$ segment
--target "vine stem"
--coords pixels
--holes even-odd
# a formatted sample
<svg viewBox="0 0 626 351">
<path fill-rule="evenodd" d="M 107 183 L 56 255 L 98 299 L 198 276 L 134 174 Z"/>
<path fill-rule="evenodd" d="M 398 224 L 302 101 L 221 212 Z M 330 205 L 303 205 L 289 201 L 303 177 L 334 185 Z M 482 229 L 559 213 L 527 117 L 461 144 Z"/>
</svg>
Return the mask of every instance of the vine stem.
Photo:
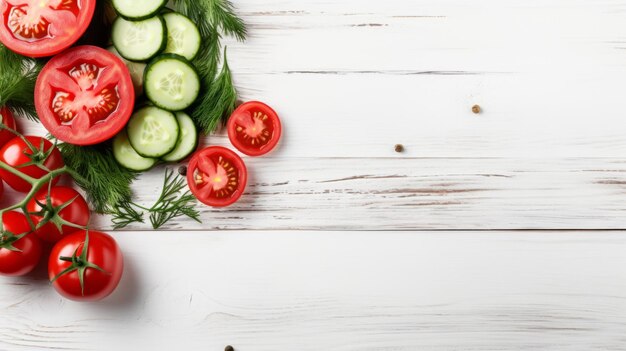
<svg viewBox="0 0 626 351">
<path fill-rule="evenodd" d="M 22 209 L 25 214 L 27 214 L 27 204 L 36 194 L 42 187 L 50 182 L 55 178 L 63 174 L 70 172 L 67 166 L 57 169 L 51 171 L 42 177 L 37 179 L 29 176 L 5 163 L 0 160 L 0 168 L 7 171 L 31 184 L 31 189 L 21 201 L 4 209 L 0 209 L 0 220 L 3 216 L 6 212 L 18 209 Z M 33 230 L 37 229 L 30 216 L 26 215 L 29 224 Z M 0 233 L 4 231 L 4 224 L 1 219 L 0 221 Z"/>
</svg>

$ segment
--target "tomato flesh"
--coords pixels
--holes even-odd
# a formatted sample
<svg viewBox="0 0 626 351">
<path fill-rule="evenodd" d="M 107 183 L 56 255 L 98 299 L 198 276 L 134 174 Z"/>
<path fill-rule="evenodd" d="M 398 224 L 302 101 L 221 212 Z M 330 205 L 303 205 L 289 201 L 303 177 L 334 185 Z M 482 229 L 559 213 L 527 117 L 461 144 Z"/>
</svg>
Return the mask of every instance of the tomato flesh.
<svg viewBox="0 0 626 351">
<path fill-rule="evenodd" d="M 7 127 L 16 130 L 16 123 L 14 118 L 11 112 L 6 108 L 0 108 L 1 123 Z M 3 129 L 0 132 L 0 147 L 2 146 L 15 137 L 15 134 L 7 130 Z"/>
<path fill-rule="evenodd" d="M 99 143 L 109 139 L 118 133 L 127 123 L 132 113 L 135 96 L 130 74 L 126 66 L 118 57 L 106 50 L 92 46 L 79 46 L 66 51 L 50 60 L 43 69 L 37 80 L 35 91 L 35 104 L 42 123 L 50 133 L 60 140 L 77 145 L 90 145 Z"/>
<path fill-rule="evenodd" d="M 280 138 L 282 130 L 280 119 L 274 110 L 266 104 L 256 101 L 252 101 L 240 105 L 233 113 L 229 119 L 228 124 L 228 134 L 232 144 L 240 151 L 245 154 L 251 156 L 260 156 L 266 154 L 275 148 Z"/>
<path fill-rule="evenodd" d="M 38 179 L 49 173 L 35 165 L 29 165 L 24 167 L 23 165 L 31 161 L 32 151 L 24 141 L 20 137 L 16 137 L 0 148 L 0 161 L 1 161 L 17 169 L 27 175 L 33 178 Z M 38 150 L 43 141 L 43 150 L 48 151 L 54 147 L 54 149 L 42 164 L 50 170 L 62 168 L 64 164 L 61 154 L 57 148 L 53 146 L 51 142 L 44 138 L 33 136 L 24 137 Z M 31 187 L 30 183 L 11 173 L 0 168 L 0 176 L 10 187 L 19 192 L 26 192 L 30 191 Z M 53 185 L 58 182 L 58 177 L 53 179 Z"/>
<path fill-rule="evenodd" d="M 43 57 L 57 54 L 75 43 L 86 30 L 94 14 L 96 0 L 6 0 L 0 2 L 0 12 L 2 16 L 2 27 L 0 33 L 0 41 L 10 49 L 20 54 L 33 57 Z"/>
<path fill-rule="evenodd" d="M 58 216 L 64 220 L 79 226 L 85 227 L 89 223 L 90 215 L 90 211 L 87 202 L 77 191 L 72 188 L 63 186 L 56 186 L 51 188 L 49 194 L 52 206 L 57 207 L 69 203 L 69 204 L 58 212 Z M 48 222 L 34 232 L 42 241 L 50 243 L 55 243 L 61 240 L 64 236 L 80 230 L 72 226 L 62 225 L 60 231 L 54 223 Z M 27 211 L 30 213 L 38 212 L 43 209 L 38 203 L 47 204 L 48 188 L 44 186 L 27 205 Z M 42 221 L 43 217 L 36 215 L 30 215 L 33 222 L 37 225 Z"/>
<path fill-rule="evenodd" d="M 222 207 L 231 205 L 239 199 L 243 193 L 247 182 L 247 170 L 243 161 L 237 154 L 226 148 L 214 146 L 215 147 L 209 147 L 197 152 L 192 158 L 189 163 L 187 174 L 187 179 L 191 192 L 202 202 L 207 205 L 215 207 Z"/>
<path fill-rule="evenodd" d="M 0 275 L 13 276 L 22 276 L 31 272 L 37 265 L 40 260 L 42 253 L 42 246 L 38 238 L 31 233 L 12 243 L 12 246 L 19 251 L 15 251 L 5 247 L 0 247 Z M 2 218 L 4 230 L 9 232 L 14 235 L 18 235 L 30 232 L 31 228 L 26 218 L 22 213 L 12 211 L 3 214 Z"/>
</svg>

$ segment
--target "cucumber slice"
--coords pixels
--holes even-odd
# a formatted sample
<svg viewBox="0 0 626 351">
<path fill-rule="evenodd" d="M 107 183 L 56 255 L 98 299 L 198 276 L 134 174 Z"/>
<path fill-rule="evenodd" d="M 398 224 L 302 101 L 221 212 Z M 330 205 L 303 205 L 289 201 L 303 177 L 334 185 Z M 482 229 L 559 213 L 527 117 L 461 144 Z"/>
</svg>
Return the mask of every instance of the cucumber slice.
<svg viewBox="0 0 626 351">
<path fill-rule="evenodd" d="M 176 54 L 184 57 L 189 60 L 193 60 L 199 50 L 201 43 L 201 39 L 199 31 L 197 27 L 190 19 L 183 15 L 175 12 L 173 12 L 162 15 L 166 23 L 168 40 L 166 48 L 164 52 Z"/>
<path fill-rule="evenodd" d="M 194 152 L 198 144 L 198 133 L 195 125 L 190 116 L 183 112 L 177 112 L 176 115 L 180 130 L 177 144 L 175 149 L 171 152 L 163 157 L 162 160 L 169 162 L 178 162 L 184 159 L 192 153 Z"/>
<path fill-rule="evenodd" d="M 133 114 L 127 126 L 128 139 L 134 150 L 140 155 L 144 157 L 151 157 L 156 158 L 161 157 L 171 152 L 176 146 L 179 134 L 179 128 L 176 116 L 172 113 L 154 106 L 149 106 L 140 109 Z"/>
<path fill-rule="evenodd" d="M 129 21 L 119 16 L 113 24 L 111 37 L 113 44 L 122 57 L 131 61 L 148 61 L 160 53 L 165 47 L 167 43 L 167 32 L 165 22 L 161 16 L 154 17 L 140 21 Z"/>
<path fill-rule="evenodd" d="M 200 81 L 198 75 L 193 66 L 189 61 L 179 55 L 171 54 L 164 54 L 159 56 L 146 67 L 144 79 L 144 87 L 145 93 L 149 100 L 157 106 L 172 111 L 181 111 L 193 104 L 198 96 L 200 88 Z"/>
<path fill-rule="evenodd" d="M 121 166 L 134 171 L 144 171 L 150 169 L 157 163 L 157 159 L 143 157 L 136 152 L 130 144 L 126 130 L 124 129 L 113 139 L 113 153 L 116 160 Z"/>
<path fill-rule="evenodd" d="M 161 9 L 165 7 L 167 0 L 112 0 L 113 7 L 120 16 L 132 20 L 142 20 L 153 16 L 160 12 Z"/>
<path fill-rule="evenodd" d="M 106 49 L 112 53 L 121 58 L 129 70 L 130 75 L 135 89 L 135 94 L 137 97 L 143 94 L 143 78 L 146 65 L 145 63 L 129 61 L 122 57 L 113 45 Z"/>
</svg>

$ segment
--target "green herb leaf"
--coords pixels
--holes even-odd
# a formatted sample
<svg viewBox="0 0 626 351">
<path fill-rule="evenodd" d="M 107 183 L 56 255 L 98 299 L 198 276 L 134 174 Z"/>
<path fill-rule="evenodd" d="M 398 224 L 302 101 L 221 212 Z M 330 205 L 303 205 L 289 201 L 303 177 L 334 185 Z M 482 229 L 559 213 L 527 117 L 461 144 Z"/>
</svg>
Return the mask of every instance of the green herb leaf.
<svg viewBox="0 0 626 351">
<path fill-rule="evenodd" d="M 200 222 L 199 213 L 195 208 L 195 197 L 188 191 L 182 192 L 186 185 L 186 179 L 176 174 L 171 170 L 166 169 L 162 192 L 154 205 L 149 208 L 144 207 L 130 201 L 125 201 L 119 204 L 110 213 L 113 217 L 114 228 L 119 229 L 123 228 L 132 223 L 137 222 L 143 223 L 143 212 L 140 212 L 134 208 L 139 208 L 150 213 L 150 221 L 153 228 L 158 229 L 171 220 L 181 216 L 186 216 Z"/>
<path fill-rule="evenodd" d="M 237 93 L 232 80 L 232 76 L 228 65 L 225 50 L 222 68 L 218 74 L 218 68 L 221 58 L 221 33 L 232 36 L 241 41 L 245 40 L 247 33 L 244 22 L 234 13 L 234 7 L 230 1 L 226 0 L 175 0 L 176 10 L 190 18 L 198 27 L 204 44 L 193 62 L 197 69 L 200 76 L 202 88 L 198 102 L 192 107 L 191 115 L 197 125 L 207 134 L 214 132 L 217 128 L 233 111 L 237 100 Z"/>
<path fill-rule="evenodd" d="M 97 213 L 105 213 L 109 212 L 124 202 L 130 200 L 132 194 L 130 186 L 135 177 L 135 173 L 120 166 L 115 159 L 110 146 L 104 144 L 92 146 L 80 146 L 64 143 L 58 145 L 64 159 L 66 165 L 71 169 L 75 181 L 80 187 L 86 191 L 89 200 Z"/>
<path fill-rule="evenodd" d="M 110 213 L 113 216 L 112 221 L 114 225 L 114 229 L 121 229 L 133 223 L 144 223 L 143 212 L 140 212 L 135 209 L 130 202 L 123 201 L 117 205 L 117 207 Z"/>
<path fill-rule="evenodd" d="M 37 77 L 42 67 L 41 63 L 34 59 L 25 57 L 15 53 L 8 49 L 4 45 L 0 44 L 0 107 L 6 106 L 15 116 L 23 116 L 33 120 L 38 120 L 34 102 L 34 90 Z"/>
<path fill-rule="evenodd" d="M 217 29 L 223 33 L 236 38 L 240 41 L 244 41 L 247 35 L 247 31 L 244 22 L 235 14 L 232 2 L 228 0 L 174 0 L 175 7 L 176 11 L 181 13 L 190 18 L 198 27 L 202 37 L 206 39 L 216 34 L 214 29 Z"/>
<path fill-rule="evenodd" d="M 223 123 L 234 110 L 238 97 L 237 92 L 233 84 L 231 72 L 227 62 L 226 49 L 224 52 L 224 63 L 219 74 L 200 97 L 198 101 L 191 112 L 191 116 L 195 123 L 203 130 L 205 134 L 209 134 L 216 130 L 219 125 Z"/>
</svg>

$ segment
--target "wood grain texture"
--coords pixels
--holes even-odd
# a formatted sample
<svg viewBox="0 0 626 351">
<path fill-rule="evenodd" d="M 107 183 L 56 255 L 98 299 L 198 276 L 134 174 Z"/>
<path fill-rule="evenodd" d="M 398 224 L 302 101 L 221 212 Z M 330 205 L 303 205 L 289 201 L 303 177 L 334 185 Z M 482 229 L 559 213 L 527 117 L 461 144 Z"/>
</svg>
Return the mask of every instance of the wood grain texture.
<svg viewBox="0 0 626 351">
<path fill-rule="evenodd" d="M 322 159 L 296 158 L 261 158 L 248 161 L 250 177 L 246 193 L 238 203 L 226 209 L 216 209 L 199 205 L 203 224 L 185 218 L 170 223 L 166 230 L 201 229 L 360 230 L 465 229 L 626 229 L 626 164 L 623 160 L 601 159 L 548 159 L 544 160 L 492 159 L 326 158 Z M 147 206 L 157 198 L 163 171 L 155 171 L 142 176 L 137 182 L 143 186 L 136 188 L 137 199 Z M 110 229 L 110 220 L 103 216 L 94 223 L 99 228 Z M 131 228 L 149 230 L 149 225 L 139 224 Z"/>
<path fill-rule="evenodd" d="M 230 209 L 202 208 L 202 225 L 184 219 L 157 233 L 144 224 L 131 227 L 137 231 L 114 233 L 125 253 L 127 265 L 122 283 L 114 295 L 101 303 L 77 304 L 62 299 L 49 287 L 42 268 L 35 276 L 18 279 L 0 278 L 0 350 L 158 350 L 162 349 L 221 350 L 230 343 L 239 351 L 318 350 L 356 351 L 471 350 L 626 350 L 626 233 L 596 230 L 626 229 L 626 135 L 624 87 L 626 80 L 626 0 L 399 0 L 377 1 L 351 0 L 234 0 L 249 27 L 251 36 L 246 43 L 228 42 L 229 62 L 242 98 L 264 100 L 277 108 L 286 130 L 278 149 L 266 158 L 246 159 L 252 176 L 245 197 Z M 134 188 L 139 202 L 153 202 L 160 186 L 163 168 L 142 175 Z M 205 139 L 204 144 L 230 145 L 223 132 Z M 99 217 L 95 227 L 110 230 L 109 218 Z M 26 124 L 28 132 L 42 134 L 41 126 Z M 522 231 L 518 229 L 570 229 L 575 231 Z M 405 153 L 394 153 L 394 144 L 404 144 Z M 477 103 L 483 110 L 478 116 L 470 110 Z"/>
<path fill-rule="evenodd" d="M 286 232 L 155 233 L 151 234 L 123 232 L 115 235 L 126 252 L 127 267 L 120 289 L 102 303 L 78 304 L 61 299 L 41 278 L 0 279 L 0 349 L 23 350 L 66 349 L 164 350 L 184 347 L 189 350 L 221 350 L 229 343 L 238 351 L 317 350 L 361 351 L 404 350 L 622 350 L 626 343 L 626 255 L 626 236 L 622 233 L 518 233 L 496 232 L 491 233 L 301 232 L 296 235 Z"/>
</svg>

